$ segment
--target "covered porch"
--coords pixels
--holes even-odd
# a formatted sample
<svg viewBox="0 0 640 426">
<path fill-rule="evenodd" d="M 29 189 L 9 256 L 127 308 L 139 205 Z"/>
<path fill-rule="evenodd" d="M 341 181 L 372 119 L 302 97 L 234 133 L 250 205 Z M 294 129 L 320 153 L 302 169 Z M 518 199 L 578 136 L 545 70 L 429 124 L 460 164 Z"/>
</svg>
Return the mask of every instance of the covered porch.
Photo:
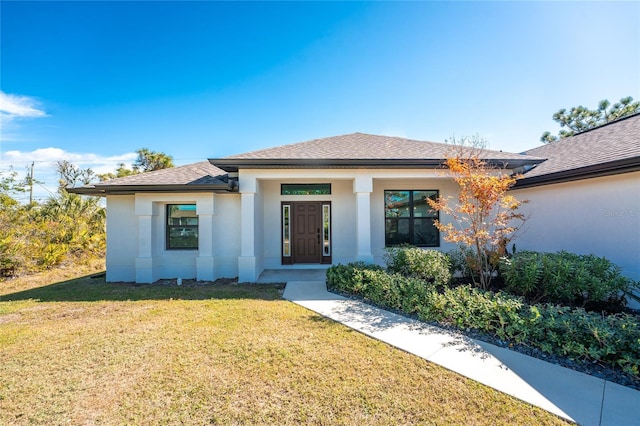
<svg viewBox="0 0 640 426">
<path fill-rule="evenodd" d="M 366 170 L 360 169 L 335 169 L 243 170 L 239 172 L 241 253 L 238 259 L 239 282 L 259 282 L 264 271 L 280 270 L 294 272 L 301 269 L 325 269 L 333 264 L 361 261 L 369 263 L 382 263 L 386 241 L 385 193 L 391 190 L 428 191 L 433 194 L 452 195 L 456 189 L 450 178 L 437 170 L 385 169 Z M 302 241 L 309 241 L 312 248 L 317 241 L 318 250 L 322 255 L 317 258 L 298 256 Z M 294 208 L 315 205 L 319 208 L 319 220 L 310 216 L 294 217 Z M 312 192 L 288 193 L 283 189 L 290 184 L 303 188 L 307 185 L 323 185 L 324 191 Z M 432 247 L 441 248 L 441 240 L 437 237 Z M 300 227 L 310 229 L 301 232 Z"/>
</svg>

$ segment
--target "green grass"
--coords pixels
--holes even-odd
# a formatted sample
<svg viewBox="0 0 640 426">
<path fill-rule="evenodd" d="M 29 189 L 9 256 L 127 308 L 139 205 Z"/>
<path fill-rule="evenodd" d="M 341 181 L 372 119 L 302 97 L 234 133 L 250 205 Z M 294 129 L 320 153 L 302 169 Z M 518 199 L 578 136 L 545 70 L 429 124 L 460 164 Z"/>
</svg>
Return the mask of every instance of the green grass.
<svg viewBox="0 0 640 426">
<path fill-rule="evenodd" d="M 222 284 L 196 285 L 158 285 L 106 284 L 103 278 L 85 277 L 52 284 L 25 279 L 0 283 L 0 424 L 394 424 L 564 424 L 562 420 L 548 413 L 358 333 L 281 299 L 282 286 Z"/>
</svg>

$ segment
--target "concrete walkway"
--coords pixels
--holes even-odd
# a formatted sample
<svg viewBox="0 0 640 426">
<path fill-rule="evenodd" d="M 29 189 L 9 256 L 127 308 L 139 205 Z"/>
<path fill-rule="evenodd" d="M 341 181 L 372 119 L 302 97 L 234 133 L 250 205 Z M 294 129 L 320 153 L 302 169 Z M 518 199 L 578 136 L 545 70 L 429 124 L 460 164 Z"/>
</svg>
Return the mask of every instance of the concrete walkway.
<svg viewBox="0 0 640 426">
<path fill-rule="evenodd" d="M 324 271 L 305 272 L 304 276 L 291 270 L 283 273 L 268 272 L 261 282 L 287 282 L 284 298 L 374 338 L 380 340 L 517 398 L 542 408 L 559 416 L 585 426 L 598 425 L 607 426 L 640 425 L 640 392 L 629 388 L 530 357 L 513 351 L 453 333 L 353 300 L 328 292 L 324 280 Z M 318 280 L 311 281 L 312 276 Z M 297 281 L 289 280 L 298 277 Z"/>
</svg>

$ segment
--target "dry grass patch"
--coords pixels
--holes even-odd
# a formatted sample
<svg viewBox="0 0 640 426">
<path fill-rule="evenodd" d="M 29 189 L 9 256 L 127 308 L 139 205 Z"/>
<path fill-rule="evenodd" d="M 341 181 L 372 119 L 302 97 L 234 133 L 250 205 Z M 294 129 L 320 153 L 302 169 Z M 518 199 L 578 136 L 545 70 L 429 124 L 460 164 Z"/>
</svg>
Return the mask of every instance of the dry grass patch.
<svg viewBox="0 0 640 426">
<path fill-rule="evenodd" d="M 202 286 L 107 284 L 101 279 L 86 277 L 57 284 L 37 286 L 25 282 L 22 289 L 13 287 L 8 291 L 0 282 L 0 424 L 299 424 L 564 424 L 557 417 L 351 330 L 281 299 L 281 286 L 218 284 Z"/>
</svg>

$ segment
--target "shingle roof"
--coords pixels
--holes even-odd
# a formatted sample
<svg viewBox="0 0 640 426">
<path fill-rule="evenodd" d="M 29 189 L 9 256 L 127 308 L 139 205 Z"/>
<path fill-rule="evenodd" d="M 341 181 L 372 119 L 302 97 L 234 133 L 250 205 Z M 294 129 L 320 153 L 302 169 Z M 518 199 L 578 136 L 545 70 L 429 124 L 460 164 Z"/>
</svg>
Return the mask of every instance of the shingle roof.
<svg viewBox="0 0 640 426">
<path fill-rule="evenodd" d="M 207 161 L 200 162 L 149 172 L 114 179 L 96 184 L 96 186 L 111 185 L 160 185 L 164 184 L 179 185 L 201 185 L 222 183 L 221 177 L 227 174 L 222 170 L 212 165 Z"/>
<path fill-rule="evenodd" d="M 235 171 L 241 167 L 439 167 L 444 159 L 451 156 L 458 148 L 448 144 L 415 140 L 397 137 L 375 135 L 360 133 L 353 133 L 344 135 L 318 139 L 235 155 L 209 161 L 224 170 Z M 543 160 L 536 157 L 499 151 L 478 150 L 480 156 L 493 163 L 503 166 L 518 167 L 524 164 L 534 164 Z"/>
<path fill-rule="evenodd" d="M 184 191 L 193 190 L 202 190 L 229 189 L 229 185 L 226 172 L 212 165 L 207 161 L 196 163 L 123 177 L 76 188 L 68 188 L 69 192 L 98 195 L 110 192 L 123 192 L 135 190 L 144 190 L 144 188 L 153 188 L 153 190 L 180 190 Z"/>
<path fill-rule="evenodd" d="M 447 144 L 414 140 L 397 137 L 354 133 L 280 146 L 198 163 L 124 177 L 68 190 L 77 193 L 99 195 L 107 193 L 128 193 L 142 191 L 232 190 L 226 171 L 236 171 L 238 166 L 265 167 L 324 167 L 328 166 L 343 167 L 433 167 L 440 166 L 445 158 L 450 157 L 457 148 Z M 535 164 L 544 160 L 535 156 L 488 150 L 479 150 L 480 155 L 489 161 L 512 168 L 527 164 Z"/>
<path fill-rule="evenodd" d="M 376 135 L 360 133 L 349 134 L 312 140 L 270 148 L 224 157 L 224 159 L 360 159 L 443 159 L 450 155 L 453 149 L 452 145 L 441 143 L 415 140 L 398 137 Z M 520 154 L 499 151 L 483 150 L 487 158 L 498 159 L 518 159 L 527 158 Z"/>
<path fill-rule="evenodd" d="M 517 186 L 525 186 L 536 181 L 556 181 L 562 178 L 583 176 L 595 171 L 612 173 L 618 171 L 640 166 L 640 113 L 639 113 L 579 134 L 526 151 L 526 154 L 548 159 L 525 174 L 524 178 L 519 180 Z"/>
</svg>

